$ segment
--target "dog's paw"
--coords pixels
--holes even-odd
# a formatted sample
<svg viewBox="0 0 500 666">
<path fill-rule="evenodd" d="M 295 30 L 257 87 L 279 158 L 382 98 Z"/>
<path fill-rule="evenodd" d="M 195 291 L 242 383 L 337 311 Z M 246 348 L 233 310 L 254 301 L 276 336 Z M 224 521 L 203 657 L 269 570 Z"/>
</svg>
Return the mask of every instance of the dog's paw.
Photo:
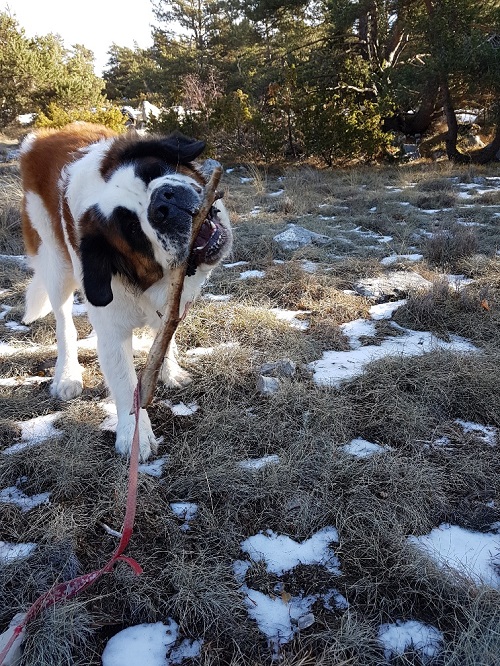
<svg viewBox="0 0 500 666">
<path fill-rule="evenodd" d="M 145 461 L 149 458 L 151 454 L 157 454 L 158 443 L 154 435 L 151 425 L 149 417 L 145 409 L 141 409 L 139 416 L 139 455 L 141 461 Z M 129 457 L 131 450 L 135 427 L 135 414 L 127 414 L 122 417 L 119 417 L 116 432 L 116 448 L 117 452 L 124 456 Z"/>
<path fill-rule="evenodd" d="M 51 386 L 51 395 L 60 399 L 60 400 L 67 401 L 75 398 L 81 395 L 83 388 L 83 382 L 81 378 L 63 378 L 58 381 L 54 380 Z"/>
<path fill-rule="evenodd" d="M 162 381 L 167 388 L 184 388 L 192 382 L 192 376 L 187 371 L 183 369 L 176 363 L 169 360 L 165 359 L 162 365 L 159 376 L 160 381 Z"/>
</svg>

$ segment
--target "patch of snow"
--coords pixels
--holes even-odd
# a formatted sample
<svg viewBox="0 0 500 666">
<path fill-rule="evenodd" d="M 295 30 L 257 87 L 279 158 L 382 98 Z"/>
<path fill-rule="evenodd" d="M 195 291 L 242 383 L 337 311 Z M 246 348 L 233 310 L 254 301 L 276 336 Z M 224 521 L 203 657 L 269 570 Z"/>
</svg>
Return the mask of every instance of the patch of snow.
<svg viewBox="0 0 500 666">
<path fill-rule="evenodd" d="M 455 569 L 479 585 L 487 585 L 500 590 L 500 576 L 498 572 L 498 566 L 500 562 L 500 534 L 496 533 L 484 533 L 472 531 L 458 526 L 445 523 L 434 529 L 427 535 L 408 537 L 408 542 L 424 552 L 440 565 Z"/>
<path fill-rule="evenodd" d="M 164 465 L 169 461 L 170 456 L 166 455 L 156 459 L 147 463 L 143 463 L 139 465 L 138 471 L 147 475 L 155 477 L 160 477 L 162 473 Z"/>
<path fill-rule="evenodd" d="M 241 545 L 242 550 L 247 553 L 253 561 L 265 561 L 268 571 L 280 575 L 300 564 L 317 564 L 325 566 L 332 573 L 340 576 L 340 562 L 329 546 L 333 542 L 338 542 L 338 531 L 332 527 L 325 527 L 300 544 L 286 535 L 278 535 L 271 530 L 267 530 L 265 534 L 261 532 L 246 539 Z"/>
<path fill-rule="evenodd" d="M 401 299 L 401 300 L 378 304 L 371 306 L 369 312 L 372 319 L 377 321 L 378 320 L 390 319 L 395 311 L 406 303 L 408 299 Z"/>
<path fill-rule="evenodd" d="M 446 342 L 427 332 L 413 331 L 396 327 L 404 333 L 400 336 L 388 338 L 379 345 L 370 345 L 347 351 L 324 351 L 322 358 L 307 365 L 313 371 L 315 383 L 319 385 L 337 387 L 344 381 L 352 379 L 361 373 L 366 365 L 371 362 L 389 356 L 415 356 L 438 349 L 452 350 L 459 352 L 477 352 L 477 348 L 468 341 L 456 335 L 450 336 L 450 340 Z"/>
<path fill-rule="evenodd" d="M 379 453 L 384 453 L 390 450 L 390 448 L 379 445 L 360 438 L 356 438 L 342 447 L 345 452 L 359 458 L 366 458 Z"/>
<path fill-rule="evenodd" d="M 415 253 L 416 254 L 403 254 L 399 255 L 395 254 L 384 258 L 379 262 L 385 266 L 390 266 L 398 262 L 402 261 L 406 261 L 415 262 L 423 260 L 423 255 Z"/>
<path fill-rule="evenodd" d="M 7 564 L 10 562 L 28 557 L 35 549 L 37 545 L 36 543 L 24 543 L 16 544 L 0 541 L 0 564 Z"/>
<path fill-rule="evenodd" d="M 318 267 L 318 264 L 312 261 L 306 260 L 301 261 L 301 266 L 302 270 L 306 272 L 311 274 L 316 272 Z"/>
<path fill-rule="evenodd" d="M 364 319 L 358 319 L 341 325 L 340 328 L 342 332 L 349 340 L 350 345 L 352 349 L 358 349 L 361 345 L 360 337 L 374 337 L 376 333 L 375 325 L 371 321 Z"/>
<path fill-rule="evenodd" d="M 180 529 L 183 531 L 189 530 L 189 521 L 194 519 L 198 511 L 198 505 L 194 503 L 188 502 L 174 502 L 170 503 L 170 507 L 173 513 L 180 519 L 185 521 Z"/>
<path fill-rule="evenodd" d="M 178 639 L 178 624 L 170 618 L 165 623 L 159 622 L 152 624 L 141 624 L 130 627 L 119 632 L 109 640 L 102 654 L 102 666 L 136 666 L 141 663 L 147 666 L 169 666 L 175 664 L 179 664 L 185 659 L 198 657 L 201 652 L 202 640 L 192 641 L 185 638 L 178 646 L 174 646 Z"/>
<path fill-rule="evenodd" d="M 274 236 L 273 240 L 277 243 L 284 249 L 289 251 L 293 251 L 310 244 L 317 244 L 324 245 L 329 243 L 333 240 L 325 235 L 319 234 L 310 230 L 295 224 L 289 223 L 285 230 Z"/>
<path fill-rule="evenodd" d="M 214 302 L 226 302 L 232 299 L 232 295 L 230 294 L 222 294 L 218 295 L 209 293 L 205 293 L 202 297 L 202 301 L 203 300 Z"/>
<path fill-rule="evenodd" d="M 413 620 L 409 620 L 388 624 L 384 624 L 379 627 L 378 639 L 382 644 L 384 648 L 384 658 L 389 661 L 392 657 L 403 655 L 406 650 L 413 649 L 418 653 L 423 663 L 427 663 L 432 659 L 437 656 L 442 649 L 444 644 L 444 636 L 436 627 Z"/>
<path fill-rule="evenodd" d="M 253 471 L 258 470 L 268 465 L 273 464 L 279 464 L 280 460 L 278 455 L 274 454 L 269 455 L 256 459 L 250 459 L 239 462 L 239 466 L 243 469 Z"/>
<path fill-rule="evenodd" d="M 278 308 L 271 308 L 270 311 L 275 315 L 277 319 L 283 321 L 288 322 L 291 327 L 303 331 L 308 330 L 310 324 L 306 321 L 300 320 L 296 318 L 298 314 L 299 315 L 311 314 L 311 311 L 297 310 L 299 311 L 286 310 Z"/>
<path fill-rule="evenodd" d="M 97 349 L 97 335 L 93 329 L 90 334 L 85 338 L 77 340 L 77 344 L 78 348 L 85 349 L 89 349 L 93 350 Z"/>
<path fill-rule="evenodd" d="M 325 609 L 332 611 L 336 609 L 345 609 L 349 608 L 349 604 L 346 598 L 335 589 L 331 589 L 326 593 L 322 596 L 323 602 Z"/>
<path fill-rule="evenodd" d="M 19 323 L 15 321 L 9 321 L 5 323 L 6 327 L 13 331 L 19 332 L 21 331 L 26 332 L 24 331 L 28 331 L 31 329 L 29 327 Z"/>
<path fill-rule="evenodd" d="M 174 404 L 169 400 L 164 400 L 160 403 L 166 406 L 170 409 L 174 416 L 190 416 L 194 414 L 199 410 L 199 406 L 196 402 L 192 402 L 186 405 L 186 404 L 182 402 Z"/>
<path fill-rule="evenodd" d="M 0 261 L 9 262 L 13 262 L 23 267 L 27 267 L 27 257 L 24 255 L 10 255 L 0 254 Z"/>
<path fill-rule="evenodd" d="M 261 632 L 267 636 L 276 656 L 280 646 L 290 641 L 299 628 L 299 620 L 310 613 L 311 607 L 318 599 L 317 595 L 310 595 L 306 597 L 297 596 L 285 601 L 280 596 L 272 597 L 250 588 L 246 587 L 244 601 L 250 617 L 255 620 Z"/>
<path fill-rule="evenodd" d="M 473 283 L 474 280 L 467 278 L 463 275 L 456 274 L 448 274 L 443 276 L 449 283 L 453 287 L 459 290 L 468 285 Z"/>
<path fill-rule="evenodd" d="M 490 446 L 495 446 L 498 438 L 498 431 L 496 427 L 491 426 L 487 426 L 467 421 L 456 419 L 455 422 L 462 427 L 463 431 L 467 434 L 473 434 L 480 438 L 484 443 Z"/>
<path fill-rule="evenodd" d="M 284 191 L 284 189 L 281 189 L 274 192 L 268 193 L 268 196 L 271 197 L 279 197 L 283 195 Z"/>
<path fill-rule="evenodd" d="M 265 271 L 255 270 L 249 270 L 240 273 L 239 279 L 242 280 L 250 279 L 255 278 L 261 278 L 265 277 Z"/>
<path fill-rule="evenodd" d="M 241 266 L 248 265 L 249 262 L 247 261 L 240 261 L 232 263 L 224 264 L 223 263 L 223 267 L 226 268 L 232 269 L 233 268 Z"/>
<path fill-rule="evenodd" d="M 24 514 L 39 505 L 48 503 L 50 495 L 50 492 L 40 493 L 32 496 L 28 496 L 18 488 L 14 486 L 3 489 L 0 492 L 0 503 L 7 504 L 12 504 L 18 506 Z"/>
<path fill-rule="evenodd" d="M 225 349 L 229 349 L 234 348 L 239 346 L 239 342 L 230 342 L 226 343 L 222 343 L 214 347 L 199 347 L 190 349 L 186 351 L 186 356 L 190 356 L 193 357 L 210 355 L 218 350 Z"/>
<path fill-rule="evenodd" d="M 19 352 L 21 348 L 11 345 L 11 344 L 0 341 L 0 356 L 10 356 L 15 354 Z"/>
<path fill-rule="evenodd" d="M 11 455 L 30 447 L 38 445 L 49 439 L 62 437 L 63 433 L 62 431 L 54 427 L 53 423 L 63 414 L 63 411 L 33 418 L 26 421 L 16 422 L 21 429 L 21 441 L 1 451 L 5 455 Z"/>
<path fill-rule="evenodd" d="M 81 303 L 76 301 L 73 303 L 72 310 L 72 315 L 75 316 L 82 316 L 87 314 L 87 306 L 85 303 Z"/>
</svg>

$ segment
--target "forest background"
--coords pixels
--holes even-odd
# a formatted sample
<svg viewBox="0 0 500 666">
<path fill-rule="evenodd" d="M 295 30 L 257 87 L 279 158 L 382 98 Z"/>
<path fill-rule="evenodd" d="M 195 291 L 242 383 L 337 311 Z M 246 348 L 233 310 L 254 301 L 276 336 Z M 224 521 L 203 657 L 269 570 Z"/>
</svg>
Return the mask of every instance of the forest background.
<svg viewBox="0 0 500 666">
<path fill-rule="evenodd" d="M 416 143 L 425 155 L 445 156 L 457 162 L 485 163 L 496 160 L 500 147 L 500 4 L 497 0 L 184 0 L 171 2 L 152 0 L 155 19 L 152 47 L 145 49 L 110 45 L 109 59 L 102 79 L 93 72 L 93 53 L 82 44 L 66 49 L 60 36 L 52 34 L 28 38 L 12 12 L 0 12 L 0 125 L 5 132 L 20 114 L 36 113 L 36 124 L 58 126 L 74 119 L 92 119 L 121 129 L 125 121 L 120 109 L 125 105 L 136 107 L 145 99 L 164 110 L 160 117 L 150 122 L 150 129 L 164 132 L 179 128 L 189 135 L 205 137 L 214 156 L 269 160 L 313 160 L 327 166 L 348 161 L 392 160 L 404 155 L 403 144 Z M 473 110 L 464 123 L 458 110 Z"/>
</svg>

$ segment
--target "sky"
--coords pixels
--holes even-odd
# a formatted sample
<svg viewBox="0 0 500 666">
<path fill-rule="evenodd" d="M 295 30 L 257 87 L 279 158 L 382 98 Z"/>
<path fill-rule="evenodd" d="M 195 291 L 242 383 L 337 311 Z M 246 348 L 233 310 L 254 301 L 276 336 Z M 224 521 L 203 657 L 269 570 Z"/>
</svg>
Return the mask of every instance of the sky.
<svg viewBox="0 0 500 666">
<path fill-rule="evenodd" d="M 96 74 L 100 76 L 108 59 L 107 52 L 112 43 L 133 48 L 135 41 L 141 49 L 152 45 L 151 26 L 154 22 L 150 0 L 142 0 L 136 3 L 126 3 L 121 0 L 87 0 L 83 3 L 73 3 L 66 0 L 12 0 L 8 2 L 2 1 L 1 7 L 4 12 L 7 8 L 13 14 L 28 37 L 53 33 L 60 34 L 67 48 L 75 44 L 82 44 L 94 52 Z"/>
</svg>

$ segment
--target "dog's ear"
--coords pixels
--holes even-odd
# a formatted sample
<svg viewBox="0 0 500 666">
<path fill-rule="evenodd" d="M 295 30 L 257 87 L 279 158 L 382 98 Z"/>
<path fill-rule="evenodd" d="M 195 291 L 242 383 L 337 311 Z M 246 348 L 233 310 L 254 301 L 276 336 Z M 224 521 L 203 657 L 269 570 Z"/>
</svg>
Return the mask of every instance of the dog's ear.
<svg viewBox="0 0 500 666">
<path fill-rule="evenodd" d="M 117 145 L 119 148 L 118 159 L 123 162 L 127 162 L 142 158 L 155 157 L 166 160 L 172 164 L 188 164 L 198 157 L 202 153 L 206 146 L 205 142 L 190 138 L 184 135 L 180 132 L 175 132 L 166 137 L 152 138 L 129 141 L 125 139 L 117 139 Z"/>
<path fill-rule="evenodd" d="M 99 234 L 91 234 L 83 237 L 80 243 L 80 250 L 82 265 L 84 291 L 87 299 L 93 306 L 107 306 L 113 299 L 113 295 L 111 287 L 111 279 L 114 272 L 115 272 L 113 259 L 114 253 L 113 249 L 104 237 Z"/>
<path fill-rule="evenodd" d="M 161 141 L 162 144 L 168 152 L 172 153 L 179 162 L 190 162 L 197 158 L 202 153 L 206 146 L 204 141 L 193 139 L 186 136 L 179 132 L 175 132 Z"/>
</svg>

